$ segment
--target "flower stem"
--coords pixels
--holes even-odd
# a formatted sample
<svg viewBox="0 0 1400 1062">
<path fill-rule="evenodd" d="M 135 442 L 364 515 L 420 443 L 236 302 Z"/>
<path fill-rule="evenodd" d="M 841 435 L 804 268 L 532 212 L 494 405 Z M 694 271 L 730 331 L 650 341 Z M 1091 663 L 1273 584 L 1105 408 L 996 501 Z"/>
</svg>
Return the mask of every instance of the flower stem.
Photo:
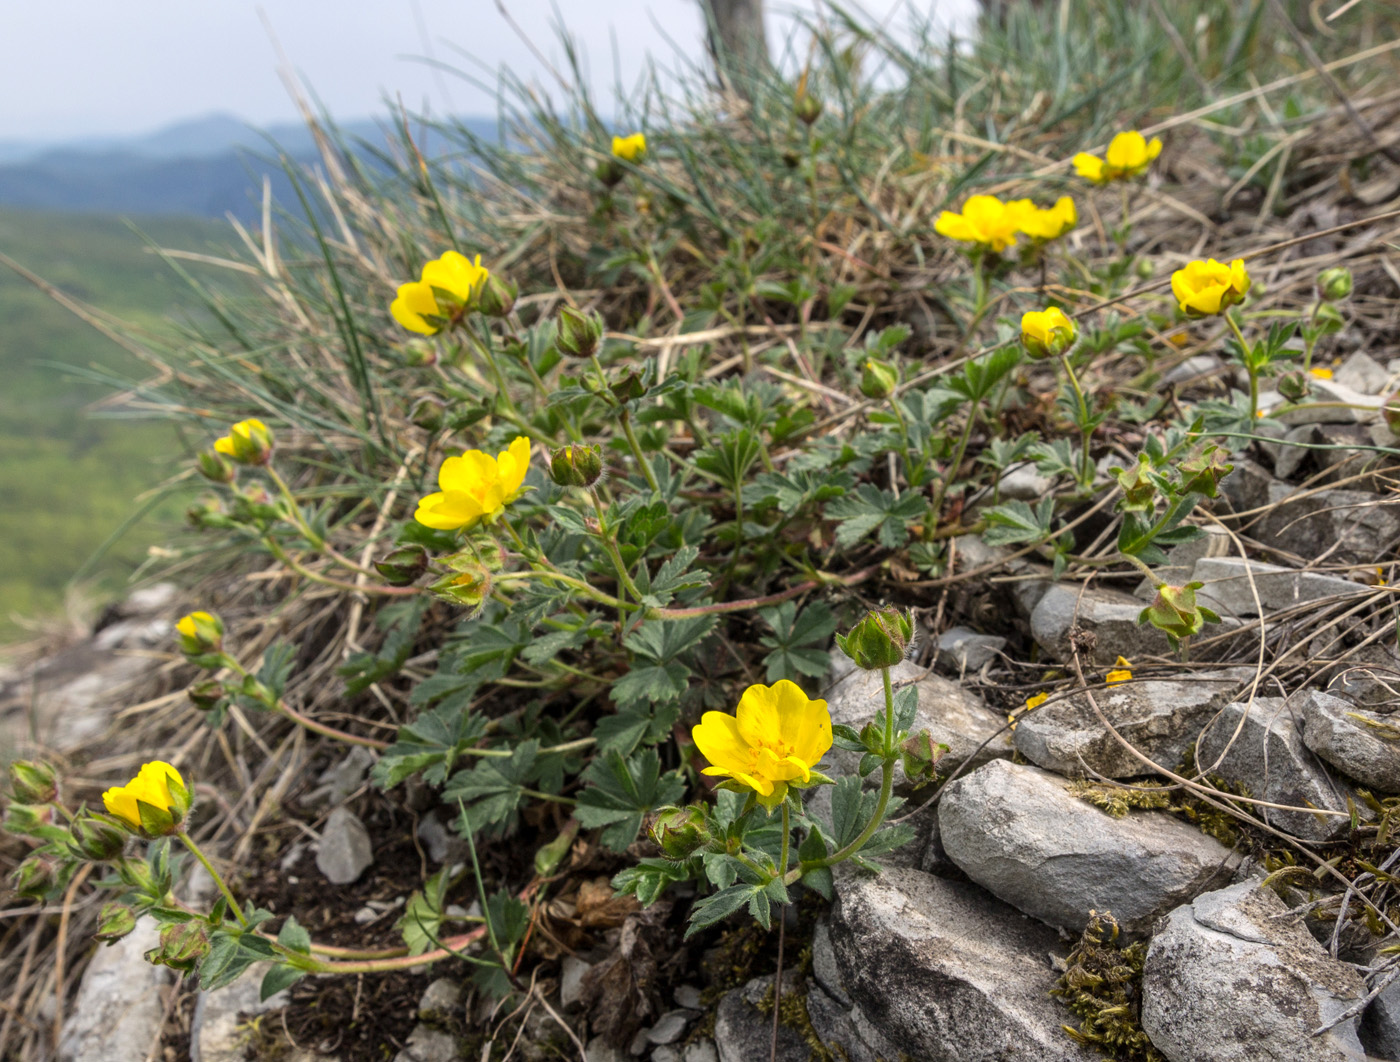
<svg viewBox="0 0 1400 1062">
<path fill-rule="evenodd" d="M 1233 316 L 1227 309 L 1223 315 L 1227 323 L 1234 333 L 1241 348 L 1241 355 L 1249 379 L 1250 395 L 1250 412 L 1251 424 L 1258 418 L 1259 390 L 1257 370 L 1253 363 L 1249 345 L 1246 341 L 1240 328 Z"/>
<path fill-rule="evenodd" d="M 308 568 L 292 558 L 270 535 L 265 535 L 262 540 L 271 553 L 286 566 L 298 574 L 311 581 L 348 592 L 358 592 L 371 595 L 394 596 L 412 596 L 422 592 L 421 588 L 412 586 L 398 587 L 354 584 L 331 578 Z"/>
<path fill-rule="evenodd" d="M 1086 398 L 1067 353 L 1060 354 L 1060 360 L 1076 398 L 1080 416 L 1080 427 L 1082 438 L 1080 481 L 1080 489 L 1088 489 L 1092 484 L 1092 470 L 1090 450 L 1092 438 L 1092 428 L 1090 424 L 1090 416 Z"/>
<path fill-rule="evenodd" d="M 248 928 L 248 922 L 224 880 L 205 855 L 184 829 L 179 829 L 176 834 L 190 851 L 208 872 L 227 901 L 230 908 L 238 921 L 244 928 Z"/>
<path fill-rule="evenodd" d="M 778 865 L 778 878 L 785 878 L 788 871 L 790 838 L 790 814 L 786 795 L 781 805 L 782 835 L 780 854 Z"/>
</svg>

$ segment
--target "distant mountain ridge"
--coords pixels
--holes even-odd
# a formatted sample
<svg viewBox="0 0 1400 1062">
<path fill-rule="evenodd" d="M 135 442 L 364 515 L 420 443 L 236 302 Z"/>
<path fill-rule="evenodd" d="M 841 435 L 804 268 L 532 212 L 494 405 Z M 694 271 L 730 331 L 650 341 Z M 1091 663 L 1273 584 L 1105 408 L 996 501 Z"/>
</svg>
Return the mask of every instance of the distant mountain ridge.
<svg viewBox="0 0 1400 1062">
<path fill-rule="evenodd" d="M 278 124 L 259 130 L 229 114 L 212 114 L 134 137 L 88 138 L 59 143 L 0 141 L 0 207 L 135 214 L 255 217 L 259 211 L 264 176 L 272 182 L 274 198 L 285 204 L 296 203 L 293 188 L 274 158 L 279 152 L 301 162 L 315 158 L 314 138 L 303 124 Z M 361 140 L 372 145 L 384 145 L 391 133 L 380 121 L 361 119 L 336 124 L 351 142 Z M 478 136 L 495 140 L 498 129 L 495 120 L 467 116 L 458 120 Z"/>
</svg>

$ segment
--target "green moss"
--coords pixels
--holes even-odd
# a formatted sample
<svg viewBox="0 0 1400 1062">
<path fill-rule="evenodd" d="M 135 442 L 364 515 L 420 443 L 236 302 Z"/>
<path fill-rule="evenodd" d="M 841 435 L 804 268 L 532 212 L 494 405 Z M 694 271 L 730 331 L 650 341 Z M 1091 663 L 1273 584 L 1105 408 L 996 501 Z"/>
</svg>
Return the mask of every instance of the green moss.
<svg viewBox="0 0 1400 1062">
<path fill-rule="evenodd" d="M 1167 809 L 1171 807 L 1170 797 L 1155 783 L 1129 783 L 1124 786 L 1106 785 L 1080 779 L 1070 785 L 1069 790 L 1074 796 L 1092 803 L 1114 818 L 1122 818 L 1132 809 Z"/>
<path fill-rule="evenodd" d="M 1066 968 L 1050 994 L 1060 998 L 1080 1021 L 1078 1029 L 1064 1026 L 1065 1033 L 1080 1044 L 1110 1052 L 1105 1057 L 1116 1062 L 1166 1062 L 1152 1045 L 1140 1024 L 1141 980 L 1147 945 L 1145 941 L 1134 942 L 1125 948 L 1118 947 L 1119 926 L 1111 913 L 1091 911 L 1089 924 L 1066 961 Z"/>
</svg>

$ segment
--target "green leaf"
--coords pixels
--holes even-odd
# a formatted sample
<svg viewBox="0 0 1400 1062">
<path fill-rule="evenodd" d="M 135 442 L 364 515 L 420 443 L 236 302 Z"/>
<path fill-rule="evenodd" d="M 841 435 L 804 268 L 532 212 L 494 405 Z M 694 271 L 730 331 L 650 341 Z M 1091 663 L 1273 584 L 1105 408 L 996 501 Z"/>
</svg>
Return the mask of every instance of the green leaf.
<svg viewBox="0 0 1400 1062">
<path fill-rule="evenodd" d="M 471 805 L 467 820 L 476 828 L 497 827 L 500 832 L 508 832 L 514 828 L 519 804 L 524 797 L 524 790 L 534 767 L 539 745 L 534 739 L 516 746 L 509 758 L 492 757 L 453 775 L 442 792 L 442 801 L 451 804 L 459 800 Z M 459 829 L 466 830 L 467 822 L 459 821 Z"/>
<path fill-rule="evenodd" d="M 862 784 L 859 778 L 847 775 L 840 778 L 832 790 L 832 831 L 836 849 L 842 848 L 856 838 L 864 827 L 866 821 L 862 816 Z"/>
<path fill-rule="evenodd" d="M 736 884 L 718 891 L 699 900 L 692 908 L 689 919 L 690 923 L 685 935 L 687 939 L 700 930 L 720 922 L 747 904 L 755 894 L 762 891 L 749 884 Z"/>
<path fill-rule="evenodd" d="M 1025 501 L 1016 500 L 988 509 L 983 516 L 989 525 L 982 537 L 986 545 L 998 545 L 1023 542 L 1038 542 L 1051 538 L 1054 509 L 1054 498 L 1046 497 L 1037 502 L 1034 508 Z"/>
<path fill-rule="evenodd" d="M 449 879 L 445 869 L 437 872 L 426 881 L 423 890 L 413 892 L 406 904 L 404 913 L 396 924 L 411 955 L 422 954 L 436 945 L 436 940 L 440 938 L 444 904 Z"/>
<path fill-rule="evenodd" d="M 772 683 L 784 678 L 795 680 L 801 676 L 818 677 L 825 675 L 830 665 L 830 655 L 825 647 L 837 627 L 837 620 L 830 608 L 821 602 L 814 602 L 798 615 L 796 603 L 789 601 L 773 607 L 760 610 L 760 615 L 773 629 L 773 635 L 760 637 L 760 644 L 773 650 L 764 659 L 767 669 L 767 682 Z"/>
<path fill-rule="evenodd" d="M 466 708 L 444 704 L 420 715 L 415 721 L 400 728 L 394 744 L 384 751 L 371 772 L 375 783 L 384 789 L 390 789 L 421 770 L 427 783 L 437 785 L 442 783 L 464 750 L 474 745 L 485 733 L 486 722 L 483 717 L 469 713 Z"/>
<path fill-rule="evenodd" d="M 675 863 L 665 859 L 650 858 L 641 860 L 639 864 L 620 871 L 611 881 L 612 887 L 620 894 L 632 894 L 645 908 L 655 902 L 670 884 L 686 880 L 690 877 L 690 872 L 685 863 Z"/>
<path fill-rule="evenodd" d="M 289 949 L 300 953 L 309 954 L 311 946 L 311 939 L 307 930 L 298 923 L 294 915 L 289 915 L 285 921 L 278 935 L 278 943 Z"/>
<path fill-rule="evenodd" d="M 584 828 L 605 827 L 599 839 L 606 847 L 622 853 L 635 839 L 647 814 L 657 807 L 677 802 L 685 793 L 685 783 L 679 772 L 660 773 L 660 756 L 654 748 L 648 748 L 627 759 L 615 751 L 596 757 L 580 778 L 588 786 L 580 793 L 575 815 Z"/>
<path fill-rule="evenodd" d="M 809 831 L 798 848 L 798 857 L 800 861 L 807 862 L 825 858 L 829 853 L 828 847 L 820 832 L 814 829 Z M 807 871 L 802 877 L 802 882 L 815 890 L 827 900 L 833 899 L 834 885 L 832 870 L 828 867 L 819 867 Z"/>
<path fill-rule="evenodd" d="M 910 684 L 894 691 L 893 697 L 894 715 L 894 725 L 896 733 L 901 733 L 911 729 L 916 718 L 918 703 L 918 688 L 916 684 Z"/>
<path fill-rule="evenodd" d="M 266 1001 L 279 992 L 285 989 L 306 975 L 307 971 L 285 963 L 278 963 L 268 969 L 261 983 L 260 990 L 260 1001 Z"/>
<path fill-rule="evenodd" d="M 852 494 L 848 494 L 826 506 L 826 517 L 837 521 L 836 540 L 840 546 L 851 546 L 875 531 L 880 544 L 891 549 L 903 547 L 909 540 L 908 525 L 924 518 L 927 512 L 927 501 L 920 492 L 908 491 L 898 497 L 871 484 L 863 484 Z"/>
</svg>

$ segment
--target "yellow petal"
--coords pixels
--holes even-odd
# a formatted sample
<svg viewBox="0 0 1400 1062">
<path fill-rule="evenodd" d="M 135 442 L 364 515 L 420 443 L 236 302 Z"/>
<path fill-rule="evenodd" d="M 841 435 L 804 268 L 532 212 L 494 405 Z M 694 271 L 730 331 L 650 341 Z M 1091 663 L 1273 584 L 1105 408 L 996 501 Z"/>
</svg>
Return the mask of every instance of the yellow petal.
<svg viewBox="0 0 1400 1062">
<path fill-rule="evenodd" d="M 440 530 L 454 530 L 475 522 L 484 515 L 483 507 L 475 496 L 464 492 L 450 491 L 429 495 L 421 500 L 415 514 L 415 520 L 429 527 Z"/>
<path fill-rule="evenodd" d="M 701 722 L 692 729 L 692 739 L 703 756 L 717 769 L 735 775 L 750 770 L 750 752 L 748 744 L 741 735 L 735 717 L 723 712 L 709 711 L 702 716 Z"/>
<path fill-rule="evenodd" d="M 747 688 L 742 696 L 736 711 L 737 729 L 747 746 L 757 747 L 782 740 L 777 706 L 778 698 L 777 688 L 755 684 Z"/>
<path fill-rule="evenodd" d="M 439 470 L 438 483 L 443 490 L 476 493 L 482 491 L 499 477 L 496 460 L 479 450 L 468 450 L 459 456 L 446 458 Z"/>
<path fill-rule="evenodd" d="M 1104 182 L 1104 172 L 1105 164 L 1103 159 L 1088 153 L 1081 152 L 1074 156 L 1072 162 L 1078 175 L 1096 183 Z"/>
<path fill-rule="evenodd" d="M 427 335 L 435 334 L 439 329 L 425 320 L 423 315 L 439 315 L 440 311 L 429 285 L 418 282 L 403 284 L 397 289 L 397 296 L 390 306 L 390 313 L 398 323 L 408 330 Z"/>
<path fill-rule="evenodd" d="M 949 211 L 943 211 L 935 223 L 935 232 L 944 237 L 964 242 L 977 242 L 981 241 L 981 236 L 963 216 Z"/>
<path fill-rule="evenodd" d="M 530 443 L 527 437 L 521 436 L 514 439 L 507 450 L 500 453 L 497 458 L 499 481 L 506 496 L 512 496 L 519 490 L 528 470 L 530 455 Z"/>
<path fill-rule="evenodd" d="M 823 700 L 811 700 L 800 687 L 788 680 L 781 680 L 773 687 L 777 695 L 777 713 L 783 742 L 791 748 L 793 754 L 810 767 L 819 762 L 832 745 L 832 727 L 827 703 Z"/>
<path fill-rule="evenodd" d="M 109 813 L 136 827 L 140 827 L 140 817 L 136 797 L 129 792 L 126 787 L 113 787 L 103 792 L 103 800 L 104 806 Z"/>
<path fill-rule="evenodd" d="M 1118 133 L 1110 143 L 1105 160 L 1108 168 L 1120 171 L 1128 171 L 1143 164 L 1146 160 L 1146 143 L 1141 134 L 1135 131 Z"/>
</svg>

